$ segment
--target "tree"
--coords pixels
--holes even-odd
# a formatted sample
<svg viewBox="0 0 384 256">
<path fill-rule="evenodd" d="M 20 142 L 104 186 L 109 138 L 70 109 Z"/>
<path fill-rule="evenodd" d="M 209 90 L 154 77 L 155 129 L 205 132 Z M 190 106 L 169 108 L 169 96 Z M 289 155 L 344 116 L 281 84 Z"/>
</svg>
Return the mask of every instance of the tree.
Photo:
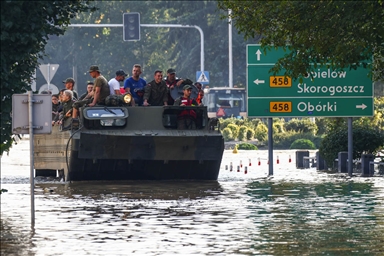
<svg viewBox="0 0 384 256">
<path fill-rule="evenodd" d="M 48 42 L 46 51 L 49 55 L 49 59 L 45 57 L 44 64 L 50 63 L 61 64 L 53 80 L 53 84 L 59 83 L 68 76 L 72 76 L 73 66 L 77 72 L 76 84 L 82 87 L 76 89 L 81 93 L 85 88 L 86 81 L 90 79 L 87 70 L 91 64 L 99 65 L 105 77 L 109 78 L 113 77 L 116 70 L 121 68 L 129 73 L 135 63 L 141 64 L 143 68 L 143 78 L 152 81 L 154 69 L 166 70 L 171 67 L 176 69 L 178 76 L 195 80 L 196 71 L 200 71 L 200 35 L 197 29 L 187 28 L 141 27 L 141 41 L 123 42 L 122 27 L 101 28 L 89 27 L 69 28 L 66 34 Z M 218 10 L 215 1 L 99 1 L 95 4 L 99 10 L 90 14 L 84 13 L 78 15 L 72 20 L 72 24 L 122 24 L 123 13 L 134 12 L 140 13 L 141 24 L 179 24 L 200 26 L 204 33 L 205 70 L 210 72 L 210 86 L 228 86 L 228 23 L 220 18 L 224 11 Z M 233 50 L 234 84 L 245 86 L 246 80 L 246 43 L 240 34 L 233 32 Z M 256 43 L 253 39 L 251 43 Z"/>
<path fill-rule="evenodd" d="M 89 5 L 90 1 L 85 1 L 73 0 L 71 1 L 1 1 L 1 83 L 1 127 L 0 131 L 1 135 L 1 155 L 4 151 L 8 151 L 12 143 L 11 118 L 10 114 L 12 109 L 12 94 L 23 93 L 29 90 L 33 74 L 38 66 L 39 58 L 43 58 L 45 46 L 50 35 L 63 35 L 66 27 L 78 12 L 93 11 L 96 9 Z"/>
<path fill-rule="evenodd" d="M 288 0 L 280 1 L 250 1 L 224 0 L 218 2 L 219 8 L 224 10 L 231 9 L 232 13 L 231 17 L 240 33 L 243 33 L 245 38 L 253 38 L 261 34 L 261 44 L 265 51 L 270 47 L 282 47 L 287 50 L 287 54 L 276 63 L 272 70 L 275 74 L 285 68 L 286 75 L 295 78 L 300 78 L 316 69 L 317 65 L 328 65 L 333 69 L 355 69 L 359 66 L 372 68 L 373 81 L 384 79 L 384 8 L 382 0 L 372 1 L 292 1 Z M 373 56 L 373 64 L 369 64 Z"/>
</svg>

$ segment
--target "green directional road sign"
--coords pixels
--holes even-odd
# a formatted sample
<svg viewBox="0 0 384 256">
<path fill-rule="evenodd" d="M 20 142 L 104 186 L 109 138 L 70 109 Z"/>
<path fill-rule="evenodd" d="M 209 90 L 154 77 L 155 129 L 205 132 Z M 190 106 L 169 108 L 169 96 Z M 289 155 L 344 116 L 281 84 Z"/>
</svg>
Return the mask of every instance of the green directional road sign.
<svg viewBox="0 0 384 256">
<path fill-rule="evenodd" d="M 371 97 L 357 97 L 353 98 L 339 97 L 302 98 L 301 98 L 282 97 L 278 98 L 248 98 L 248 116 L 263 117 L 350 117 L 373 116 L 373 102 Z"/>
<path fill-rule="evenodd" d="M 248 117 L 288 116 L 292 117 L 329 116 L 336 117 L 341 116 L 346 117 L 373 116 L 373 84 L 368 75 L 369 70 L 362 68 L 358 68 L 355 70 L 333 70 L 329 68 L 323 67 L 316 68 L 312 75 L 302 79 L 302 81 L 292 79 L 284 75 L 285 70 L 275 75 L 269 71 L 276 61 L 287 53 L 282 49 L 274 49 L 266 54 L 260 54 L 261 50 L 260 45 L 247 45 L 247 86 L 248 108 L 247 106 Z M 316 111 L 316 107 L 313 111 L 302 111 L 303 100 L 308 100 L 308 104 L 316 106 L 323 106 L 321 101 L 327 102 L 327 106 L 326 110 Z M 284 99 L 288 100 L 289 111 L 274 111 L 268 102 L 286 102 Z"/>
<path fill-rule="evenodd" d="M 373 85 L 370 79 L 367 75 L 367 70 L 363 68 L 360 68 L 356 70 L 338 71 L 332 71 L 326 68 L 318 68 L 314 79 L 309 78 L 304 78 L 301 83 L 297 80 L 294 80 L 284 76 L 283 71 L 275 76 L 269 72 L 271 66 L 262 66 L 248 66 L 247 74 L 248 92 L 248 97 L 279 97 L 290 96 L 295 97 L 344 96 L 348 97 L 365 96 L 373 96 Z"/>
<path fill-rule="evenodd" d="M 287 54 L 291 52 L 287 51 L 289 50 L 285 51 L 281 48 L 276 49 L 272 47 L 272 50 L 267 52 L 267 54 L 265 54 L 260 45 L 247 45 L 247 63 L 250 64 L 269 64 L 274 65 L 277 61 L 278 59 L 283 57 Z"/>
</svg>

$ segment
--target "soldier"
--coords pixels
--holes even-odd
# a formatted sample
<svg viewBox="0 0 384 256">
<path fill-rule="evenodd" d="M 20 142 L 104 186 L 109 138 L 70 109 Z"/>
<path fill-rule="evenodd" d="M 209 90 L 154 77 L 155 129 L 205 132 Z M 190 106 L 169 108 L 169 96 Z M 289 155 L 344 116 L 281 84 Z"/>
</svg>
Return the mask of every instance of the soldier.
<svg viewBox="0 0 384 256">
<path fill-rule="evenodd" d="M 177 89 L 174 87 L 178 87 L 182 85 L 182 84 L 187 85 L 185 84 L 192 85 L 193 82 L 192 81 L 188 79 L 184 79 L 178 78 L 176 76 L 176 70 L 171 68 L 167 70 L 167 76 L 165 79 L 166 84 L 168 88 L 169 93 L 168 96 L 168 105 L 173 105 L 174 101 L 170 94 L 171 90 Z"/>
<path fill-rule="evenodd" d="M 72 118 L 73 116 L 74 121 L 78 122 L 77 118 L 78 116 L 78 112 L 79 108 L 87 104 L 89 107 L 93 107 L 97 104 L 101 105 L 105 105 L 105 101 L 106 97 L 110 95 L 110 92 L 108 82 L 105 78 L 105 77 L 101 75 L 101 71 L 99 70 L 98 66 L 91 66 L 89 72 L 91 76 L 91 77 L 95 78 L 93 91 L 93 95 L 90 99 L 86 99 L 79 101 L 75 102 L 73 105 L 73 113 Z"/>
<path fill-rule="evenodd" d="M 167 106 L 168 104 L 168 89 L 166 84 L 164 80 L 163 79 L 163 75 L 161 70 L 156 70 L 154 74 L 154 80 L 150 82 L 150 83 L 146 85 L 143 100 L 144 98 L 143 106 L 160 106 L 164 105 Z"/>
</svg>

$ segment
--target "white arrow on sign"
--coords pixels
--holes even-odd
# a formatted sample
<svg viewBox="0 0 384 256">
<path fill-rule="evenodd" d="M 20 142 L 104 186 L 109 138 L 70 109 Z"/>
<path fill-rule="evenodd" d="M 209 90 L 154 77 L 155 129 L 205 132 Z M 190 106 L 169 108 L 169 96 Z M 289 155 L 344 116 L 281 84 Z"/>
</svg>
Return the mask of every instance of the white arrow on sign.
<svg viewBox="0 0 384 256">
<path fill-rule="evenodd" d="M 360 104 L 362 105 L 356 105 L 356 108 L 361 108 L 363 111 L 367 106 L 364 104 Z"/>
<path fill-rule="evenodd" d="M 257 79 L 253 81 L 257 86 L 260 82 L 261 85 L 261 83 L 265 83 L 265 80 L 261 80 Z"/>
<path fill-rule="evenodd" d="M 260 61 L 260 57 L 262 53 L 259 48 L 256 53 L 257 57 L 257 60 Z"/>
</svg>

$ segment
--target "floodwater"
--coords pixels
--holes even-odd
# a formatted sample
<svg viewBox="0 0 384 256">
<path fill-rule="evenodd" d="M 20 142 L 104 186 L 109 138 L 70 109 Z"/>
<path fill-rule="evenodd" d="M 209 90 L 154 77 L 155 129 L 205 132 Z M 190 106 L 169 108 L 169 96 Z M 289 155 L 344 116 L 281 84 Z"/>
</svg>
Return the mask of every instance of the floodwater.
<svg viewBox="0 0 384 256">
<path fill-rule="evenodd" d="M 9 190 L 1 196 L 1 255 L 212 255 L 384 255 L 384 177 L 376 173 L 374 177 L 364 178 L 357 174 L 350 178 L 344 174 L 319 172 L 315 168 L 300 170 L 295 168 L 295 151 L 274 151 L 274 176 L 268 177 L 267 151 L 240 151 L 235 155 L 230 149 L 225 152 L 218 181 L 201 182 L 169 181 L 82 182 L 68 183 L 46 179 L 35 179 L 35 225 L 31 227 L 31 206 L 29 176 L 29 140 L 23 139 L 11 149 L 10 154 L 1 157 L 1 188 Z M 230 172 L 230 162 L 234 167 Z"/>
</svg>

